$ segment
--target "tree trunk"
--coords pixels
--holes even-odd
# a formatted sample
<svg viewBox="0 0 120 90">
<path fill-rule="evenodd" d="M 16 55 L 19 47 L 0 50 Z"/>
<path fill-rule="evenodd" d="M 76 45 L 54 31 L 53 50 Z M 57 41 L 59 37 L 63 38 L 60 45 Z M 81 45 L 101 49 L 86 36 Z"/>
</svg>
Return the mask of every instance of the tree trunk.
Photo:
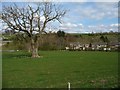
<svg viewBox="0 0 120 90">
<path fill-rule="evenodd" d="M 31 50 L 32 48 L 31 54 L 32 52 L 32 57 L 35 58 L 40 57 L 38 54 L 38 49 L 37 44 L 32 38 L 31 40 Z"/>
<path fill-rule="evenodd" d="M 38 48 L 37 48 L 33 46 L 32 51 L 32 56 L 33 58 L 40 57 L 38 54 Z"/>
</svg>

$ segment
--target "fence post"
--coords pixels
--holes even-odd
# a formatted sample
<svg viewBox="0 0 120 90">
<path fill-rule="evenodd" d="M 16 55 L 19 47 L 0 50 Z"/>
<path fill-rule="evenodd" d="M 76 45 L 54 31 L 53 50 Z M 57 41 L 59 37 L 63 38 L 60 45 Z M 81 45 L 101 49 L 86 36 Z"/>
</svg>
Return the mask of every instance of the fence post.
<svg viewBox="0 0 120 90">
<path fill-rule="evenodd" d="M 70 82 L 68 82 L 68 90 L 70 90 Z"/>
</svg>

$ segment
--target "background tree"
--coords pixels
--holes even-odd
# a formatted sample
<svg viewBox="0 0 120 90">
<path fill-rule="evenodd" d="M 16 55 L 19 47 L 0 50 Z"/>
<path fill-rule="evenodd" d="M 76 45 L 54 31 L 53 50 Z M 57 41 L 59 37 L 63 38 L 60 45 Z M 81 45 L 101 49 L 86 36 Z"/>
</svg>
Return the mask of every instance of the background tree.
<svg viewBox="0 0 120 90">
<path fill-rule="evenodd" d="M 103 35 L 99 38 L 104 42 L 109 43 L 109 41 L 107 37 L 108 36 L 103 36 Z"/>
<path fill-rule="evenodd" d="M 57 32 L 58 39 L 57 40 L 57 45 L 60 50 L 63 49 L 65 49 L 65 43 L 66 45 L 65 36 L 65 32 L 60 30 L 58 31 Z"/>
<path fill-rule="evenodd" d="M 25 33 L 23 34 L 27 35 L 28 39 L 30 40 L 31 46 L 32 57 L 39 57 L 38 52 L 38 40 L 41 35 L 42 34 L 47 32 L 45 32 L 45 28 L 46 28 L 48 23 L 52 21 L 56 21 L 56 20 L 60 22 L 62 17 L 66 14 L 66 10 L 61 9 L 60 7 L 55 4 L 51 2 L 40 2 L 42 3 L 38 3 L 40 4 L 35 6 L 37 7 L 31 7 L 33 6 L 29 5 L 26 7 L 19 7 L 15 4 L 10 6 L 3 6 L 2 11 L 3 9 L 2 13 L 2 17 L 1 18 L 3 21 L 7 26 L 7 28 L 8 28 L 15 31 L 15 32 L 19 34 L 20 33 Z"/>
<path fill-rule="evenodd" d="M 58 37 L 65 37 L 65 32 L 60 30 L 57 32 Z"/>
</svg>

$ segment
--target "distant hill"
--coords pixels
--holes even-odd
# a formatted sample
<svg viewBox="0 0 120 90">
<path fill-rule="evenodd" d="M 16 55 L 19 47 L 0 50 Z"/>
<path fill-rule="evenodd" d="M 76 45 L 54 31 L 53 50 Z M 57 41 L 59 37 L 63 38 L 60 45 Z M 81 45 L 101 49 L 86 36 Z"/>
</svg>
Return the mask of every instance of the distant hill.
<svg viewBox="0 0 120 90">
<path fill-rule="evenodd" d="M 92 33 L 86 34 L 70 33 L 65 33 L 65 35 L 61 37 L 58 36 L 57 33 L 49 33 L 47 34 L 43 34 L 41 39 L 39 39 L 39 49 L 42 50 L 58 50 L 65 49 L 65 47 L 70 45 L 70 43 L 74 43 L 87 44 L 107 44 L 105 43 L 110 44 L 117 44 L 119 42 L 118 39 L 120 34 L 118 33 Z M 10 35 L 4 34 L 1 36 L 3 37 L 3 41 L 14 41 L 9 43 L 8 43 L 2 48 L 8 49 L 6 48 L 19 49 L 26 49 L 30 47 L 30 41 L 27 42 L 27 41 L 20 39 L 22 37 L 17 36 L 14 34 Z"/>
<path fill-rule="evenodd" d="M 68 34 L 70 35 L 74 37 L 75 37 L 75 42 L 79 42 L 84 44 L 88 43 L 92 43 L 105 42 L 100 38 L 102 37 L 106 37 L 110 43 L 118 42 L 118 38 L 119 36 L 118 35 L 120 34 L 116 33 L 94 33 L 84 34 L 70 33 L 72 34 Z"/>
</svg>

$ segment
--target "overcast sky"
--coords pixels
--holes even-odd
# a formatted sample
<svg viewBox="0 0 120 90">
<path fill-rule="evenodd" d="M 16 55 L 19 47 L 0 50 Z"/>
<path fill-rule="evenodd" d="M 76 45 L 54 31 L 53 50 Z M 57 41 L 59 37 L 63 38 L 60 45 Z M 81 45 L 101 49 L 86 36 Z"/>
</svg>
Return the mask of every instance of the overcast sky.
<svg viewBox="0 0 120 90">
<path fill-rule="evenodd" d="M 118 3 L 117 1 L 119 0 L 110 0 L 112 2 L 108 2 L 110 1 L 108 0 L 103 0 L 107 2 L 102 2 L 99 0 L 91 0 L 91 2 L 89 2 L 86 0 L 81 0 L 83 1 L 78 0 L 76 0 L 81 2 L 76 2 L 72 0 L 64 0 L 65 1 L 70 1 L 68 2 L 60 2 L 60 3 L 65 9 L 69 10 L 65 16 L 66 17 L 62 18 L 62 24 L 55 22 L 49 25 L 48 28 L 54 30 L 52 31 L 57 31 L 59 29 L 69 33 L 84 33 L 99 32 L 103 32 L 118 31 Z M 10 0 L 2 0 L 2 5 L 8 5 L 11 4 L 7 2 Z M 17 2 L 17 4 L 22 6 L 21 3 Z M 24 7 L 24 5 L 26 3 L 22 3 Z M 23 1 L 27 1 L 28 0 L 23 0 Z M 36 0 L 34 1 L 39 1 L 37 0 Z M 17 0 L 18 2 L 19 0 Z M 4 3 L 5 2 L 7 3 Z"/>
</svg>

